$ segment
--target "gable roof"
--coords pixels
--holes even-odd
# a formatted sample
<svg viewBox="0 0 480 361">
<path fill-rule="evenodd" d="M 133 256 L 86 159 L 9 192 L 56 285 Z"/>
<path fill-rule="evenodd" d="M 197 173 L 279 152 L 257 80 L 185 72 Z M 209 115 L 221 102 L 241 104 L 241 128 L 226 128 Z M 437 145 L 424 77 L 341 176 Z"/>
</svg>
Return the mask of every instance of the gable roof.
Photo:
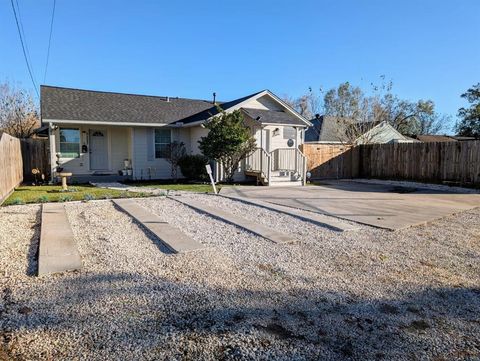
<svg viewBox="0 0 480 361">
<path fill-rule="evenodd" d="M 261 91 L 228 102 L 224 102 L 216 104 L 210 104 L 209 108 L 185 118 L 178 121 L 184 124 L 190 124 L 198 122 L 202 122 L 218 114 L 219 112 L 219 107 L 224 110 L 227 110 L 261 93 Z"/>
<path fill-rule="evenodd" d="M 288 113 L 284 111 L 277 111 L 260 109 L 246 108 L 241 109 L 250 117 L 261 124 L 280 124 L 299 125 L 306 126 L 306 124 L 299 119 Z"/>
<path fill-rule="evenodd" d="M 345 127 L 346 122 L 340 121 L 339 117 L 329 116 L 320 116 L 309 121 L 313 124 L 305 133 L 305 142 L 314 142 L 318 141 L 323 142 L 344 142 L 348 141 L 346 134 Z"/>
<path fill-rule="evenodd" d="M 262 112 L 263 117 L 271 117 L 270 123 L 281 123 L 296 125 L 311 125 L 308 121 L 268 90 L 258 92 L 227 102 L 214 104 L 210 101 L 194 99 L 141 95 L 67 88 L 41 85 L 41 116 L 43 122 L 88 123 L 153 126 L 170 124 L 179 126 L 200 124 L 219 113 L 219 106 L 226 111 L 232 111 L 248 104 L 250 100 L 265 96 L 269 96 L 281 105 L 285 111 L 268 113 Z"/>
<path fill-rule="evenodd" d="M 421 142 L 453 142 L 458 140 L 453 137 L 452 137 L 444 135 L 418 135 L 414 137 Z"/>
<path fill-rule="evenodd" d="M 407 137 L 403 135 L 390 124 L 385 121 L 380 122 L 380 123 L 373 127 L 358 138 L 355 143 L 357 144 L 368 143 L 388 143 L 393 141 L 410 142 L 419 142 L 412 138 Z"/>
<path fill-rule="evenodd" d="M 345 143 L 353 141 L 348 136 L 349 125 L 353 121 L 350 119 L 331 116 L 321 116 L 310 121 L 314 125 L 308 129 L 305 134 L 305 142 L 318 142 Z M 406 137 L 399 132 L 391 125 L 384 121 L 377 124 L 370 122 L 357 123 L 358 131 L 365 132 L 356 141 L 356 143 L 368 142 L 379 143 L 385 143 L 394 140 L 409 142 L 414 142 L 414 139 Z"/>
</svg>

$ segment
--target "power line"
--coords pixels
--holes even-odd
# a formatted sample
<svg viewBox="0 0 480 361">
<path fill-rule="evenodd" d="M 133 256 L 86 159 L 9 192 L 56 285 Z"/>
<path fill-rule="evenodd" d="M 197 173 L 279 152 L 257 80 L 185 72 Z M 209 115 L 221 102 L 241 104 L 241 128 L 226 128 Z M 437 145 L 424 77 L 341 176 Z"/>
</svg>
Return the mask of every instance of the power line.
<svg viewBox="0 0 480 361">
<path fill-rule="evenodd" d="M 50 50 L 53 27 L 54 19 L 55 14 L 56 0 L 53 0 L 53 6 L 51 19 L 50 28 L 49 38 L 47 51 L 47 55 L 45 68 L 43 82 L 45 84 L 47 72 L 48 67 Z"/>
<path fill-rule="evenodd" d="M 19 22 L 22 35 L 22 36 L 24 40 L 25 48 L 28 60 L 31 65 L 32 63 L 28 45 L 27 37 L 26 37 L 23 24 L 21 11 L 18 0 L 15 0 L 18 17 Z M 32 66 L 32 73 L 36 84 L 37 80 Z"/>
<path fill-rule="evenodd" d="M 33 76 L 30 64 L 28 60 L 23 38 L 17 15 L 17 14 L 13 0 L 11 0 L 12 9 L 14 14 L 16 23 L 17 29 L 21 43 L 22 49 L 26 63 L 29 74 L 36 93 L 38 98 L 39 98 L 39 93 Z"/>
</svg>

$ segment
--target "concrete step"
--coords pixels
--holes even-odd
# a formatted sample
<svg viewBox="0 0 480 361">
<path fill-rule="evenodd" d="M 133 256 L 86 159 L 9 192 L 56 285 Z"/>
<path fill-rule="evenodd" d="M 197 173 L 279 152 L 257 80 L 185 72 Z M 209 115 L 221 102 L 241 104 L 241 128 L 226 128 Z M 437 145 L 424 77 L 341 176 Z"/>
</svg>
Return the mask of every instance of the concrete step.
<svg viewBox="0 0 480 361">
<path fill-rule="evenodd" d="M 271 186 L 276 186 L 280 187 L 282 186 L 286 187 L 293 186 L 302 186 L 302 181 L 290 181 L 292 180 L 285 181 L 281 181 L 271 180 L 268 185 Z"/>
<path fill-rule="evenodd" d="M 175 200 L 199 211 L 203 212 L 227 222 L 235 225 L 269 240 L 275 243 L 291 243 L 297 241 L 291 236 L 269 228 L 261 224 L 253 222 L 244 218 L 222 210 L 217 208 L 207 206 L 198 201 L 196 201 L 184 196 L 179 196 L 175 197 L 168 197 Z"/>
<path fill-rule="evenodd" d="M 117 199 L 112 202 L 131 216 L 145 228 L 157 237 L 168 249 L 174 253 L 178 253 L 197 250 L 204 248 L 204 246 L 183 233 L 177 228 L 172 226 L 162 219 L 137 203 L 132 199 Z"/>
<path fill-rule="evenodd" d="M 271 203 L 256 199 L 243 197 L 236 195 L 221 195 L 224 197 L 250 204 L 289 215 L 310 222 L 337 232 L 341 232 L 349 230 L 355 230 L 360 228 L 359 226 L 346 223 L 333 217 L 329 217 L 325 215 L 306 211 L 272 203 Z"/>
<path fill-rule="evenodd" d="M 59 203 L 50 203 L 42 205 L 42 216 L 38 264 L 38 276 L 42 275 L 62 272 L 70 270 L 78 270 L 82 268 L 82 263 L 70 224 L 68 220 L 64 205 Z"/>
</svg>

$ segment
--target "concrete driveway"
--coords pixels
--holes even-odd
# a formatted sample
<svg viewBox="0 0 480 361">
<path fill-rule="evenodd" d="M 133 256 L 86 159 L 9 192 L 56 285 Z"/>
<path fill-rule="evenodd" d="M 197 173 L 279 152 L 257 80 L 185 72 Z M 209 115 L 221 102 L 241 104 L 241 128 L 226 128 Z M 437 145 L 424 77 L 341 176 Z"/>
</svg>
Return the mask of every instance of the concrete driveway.
<svg viewBox="0 0 480 361">
<path fill-rule="evenodd" d="M 324 181 L 321 185 L 314 185 L 302 187 L 259 187 L 243 186 L 222 188 L 221 195 L 258 199 L 268 202 L 329 215 L 377 227 L 394 230 L 431 221 L 457 212 L 474 208 L 480 206 L 480 194 L 464 194 L 428 189 L 410 188 L 381 184 L 362 183 L 353 181 Z"/>
</svg>

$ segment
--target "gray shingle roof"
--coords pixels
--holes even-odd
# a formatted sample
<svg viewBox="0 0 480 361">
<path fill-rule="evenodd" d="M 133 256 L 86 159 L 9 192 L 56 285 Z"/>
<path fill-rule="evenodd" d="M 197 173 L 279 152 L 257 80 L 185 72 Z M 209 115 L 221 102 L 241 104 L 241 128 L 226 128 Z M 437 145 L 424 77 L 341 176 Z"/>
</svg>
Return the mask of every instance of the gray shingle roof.
<svg viewBox="0 0 480 361">
<path fill-rule="evenodd" d="M 216 105 L 211 105 L 211 107 L 201 112 L 181 120 L 182 123 L 187 124 L 199 121 L 205 120 L 219 113 L 218 107 L 225 110 L 234 106 L 262 92 L 257 92 L 252 94 L 251 94 L 241 98 L 236 99 L 232 101 L 220 103 Z"/>
<path fill-rule="evenodd" d="M 253 119 L 257 121 L 262 124 L 268 123 L 275 124 L 284 124 L 301 125 L 305 126 L 306 124 L 298 118 L 286 112 L 282 111 L 276 111 L 259 109 L 247 108 L 242 108 L 245 113 Z"/>
<path fill-rule="evenodd" d="M 117 93 L 76 89 L 48 86 L 41 86 L 41 114 L 43 120 L 74 120 L 79 121 L 150 124 L 165 124 L 180 123 L 187 124 L 200 121 L 204 121 L 218 113 L 218 106 L 226 110 L 262 92 L 258 92 L 227 102 L 219 103 L 215 105 L 208 101 L 202 100 Z M 294 124 L 305 125 L 301 120 L 285 112 L 251 109 L 243 109 L 254 119 L 260 117 L 262 123 Z"/>
<path fill-rule="evenodd" d="M 102 122 L 154 123 L 167 124 L 175 122 L 213 107 L 210 101 L 179 98 L 170 98 L 154 96 L 138 95 L 74 89 L 46 86 L 41 86 L 41 109 L 42 119 L 69 120 L 95 121 Z"/>
<path fill-rule="evenodd" d="M 319 119 L 315 118 L 309 121 L 314 125 L 309 127 L 305 133 L 305 141 L 318 141 L 331 142 L 348 141 L 344 130 L 340 129 L 345 127 L 345 122 L 338 121 L 338 117 L 326 116 L 320 116 Z"/>
</svg>

